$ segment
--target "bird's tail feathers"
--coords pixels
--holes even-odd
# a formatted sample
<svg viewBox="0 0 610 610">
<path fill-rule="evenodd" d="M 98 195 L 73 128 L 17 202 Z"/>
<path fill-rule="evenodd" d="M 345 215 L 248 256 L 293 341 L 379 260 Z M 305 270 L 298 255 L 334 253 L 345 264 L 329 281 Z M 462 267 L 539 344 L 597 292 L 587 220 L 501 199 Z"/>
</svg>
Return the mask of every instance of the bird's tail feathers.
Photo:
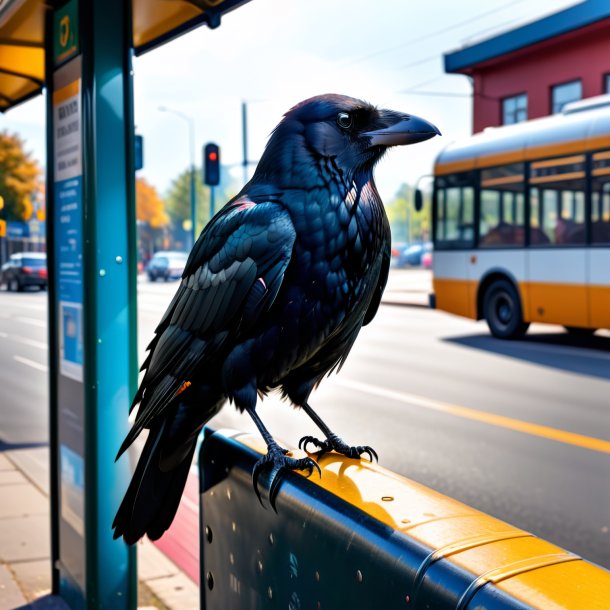
<svg viewBox="0 0 610 610">
<path fill-rule="evenodd" d="M 183 458 L 172 470 L 161 470 L 160 461 L 166 421 L 162 420 L 158 425 L 154 425 L 151 429 L 130 484 L 113 522 L 114 538 L 123 537 L 128 544 L 133 544 L 145 535 L 154 540 L 159 539 L 170 526 L 177 510 L 185 486 L 196 444 L 196 437 L 189 447 L 185 447 L 182 454 Z"/>
</svg>

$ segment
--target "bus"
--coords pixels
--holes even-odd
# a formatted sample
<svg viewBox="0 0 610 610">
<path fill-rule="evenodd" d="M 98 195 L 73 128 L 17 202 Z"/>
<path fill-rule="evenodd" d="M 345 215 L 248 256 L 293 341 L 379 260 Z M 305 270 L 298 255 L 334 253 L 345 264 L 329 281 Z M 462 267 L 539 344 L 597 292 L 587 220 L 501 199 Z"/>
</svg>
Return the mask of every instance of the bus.
<svg viewBox="0 0 610 610">
<path fill-rule="evenodd" d="M 610 327 L 610 94 L 568 104 L 559 114 L 512 125 L 487 129 L 463 141 L 452 143 L 441 152 L 435 162 L 432 204 L 432 224 L 434 248 L 432 305 L 441 310 L 478 320 L 485 318 L 493 336 L 508 339 L 523 336 L 531 322 L 563 325 L 569 332 L 586 334 Z"/>
</svg>

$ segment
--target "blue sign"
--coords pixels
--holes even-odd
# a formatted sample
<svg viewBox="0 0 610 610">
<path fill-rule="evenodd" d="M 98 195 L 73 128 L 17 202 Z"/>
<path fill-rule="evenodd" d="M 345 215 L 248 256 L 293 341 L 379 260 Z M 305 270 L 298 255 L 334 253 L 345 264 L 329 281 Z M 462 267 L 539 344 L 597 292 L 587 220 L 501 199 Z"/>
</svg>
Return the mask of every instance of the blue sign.
<svg viewBox="0 0 610 610">
<path fill-rule="evenodd" d="M 15 239 L 22 238 L 26 238 L 30 236 L 30 233 L 28 223 L 19 221 L 8 221 L 7 226 L 7 237 Z"/>
<path fill-rule="evenodd" d="M 72 178 L 55 183 L 55 199 L 58 210 L 56 217 L 57 261 L 57 270 L 59 295 L 59 300 L 82 304 L 83 296 L 82 241 L 82 176 Z"/>
<path fill-rule="evenodd" d="M 55 217 L 57 284 L 58 289 L 60 325 L 60 373 L 78 381 L 83 381 L 83 324 L 82 311 L 83 295 L 82 226 L 83 222 L 82 201 L 82 175 L 55 182 L 55 198 L 57 209 Z"/>
</svg>

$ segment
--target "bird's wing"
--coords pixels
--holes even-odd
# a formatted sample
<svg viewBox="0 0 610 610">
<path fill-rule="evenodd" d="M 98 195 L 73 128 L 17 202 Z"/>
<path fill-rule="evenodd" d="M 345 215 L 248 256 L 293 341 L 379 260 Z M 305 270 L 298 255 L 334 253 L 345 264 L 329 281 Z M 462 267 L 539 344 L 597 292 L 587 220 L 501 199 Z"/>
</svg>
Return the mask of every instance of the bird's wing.
<svg viewBox="0 0 610 610">
<path fill-rule="evenodd" d="M 132 405 L 140 404 L 138 415 L 119 453 L 125 450 L 142 430 L 188 385 L 195 369 L 213 358 L 229 337 L 235 338 L 271 306 L 280 288 L 286 268 L 290 260 L 296 233 L 288 212 L 277 202 L 255 203 L 243 197 L 229 204 L 205 229 L 191 252 L 178 290 L 157 328 L 155 336 L 148 348 L 149 353 L 141 369 L 146 371 Z"/>
<path fill-rule="evenodd" d="M 364 318 L 363 326 L 369 324 L 375 316 L 379 307 L 384 290 L 388 279 L 391 259 L 391 248 L 390 241 L 388 240 L 384 249 L 382 252 L 382 257 L 380 273 L 376 288 Z"/>
</svg>

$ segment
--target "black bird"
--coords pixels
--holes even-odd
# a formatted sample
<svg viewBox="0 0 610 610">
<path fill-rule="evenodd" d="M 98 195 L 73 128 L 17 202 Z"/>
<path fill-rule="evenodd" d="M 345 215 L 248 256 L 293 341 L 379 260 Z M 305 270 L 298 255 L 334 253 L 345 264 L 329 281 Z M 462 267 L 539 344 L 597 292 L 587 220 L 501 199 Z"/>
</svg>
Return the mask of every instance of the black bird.
<svg viewBox="0 0 610 610">
<path fill-rule="evenodd" d="M 322 453 L 333 450 L 355 459 L 366 453 L 371 460 L 377 454 L 368 446 L 350 447 L 332 432 L 308 404 L 309 395 L 326 375 L 342 366 L 362 326 L 368 324 L 376 314 L 387 279 L 390 262 L 390 227 L 372 176 L 374 166 L 389 146 L 421 142 L 441 133 L 435 126 L 417 117 L 375 107 L 357 99 L 331 94 L 311 98 L 292 108 L 274 130 L 251 181 L 206 226 L 192 249 L 177 292 L 157 328 L 142 369 L 146 371 L 131 407 L 139 406 L 137 417 L 116 458 L 121 455 L 144 429 L 150 430 L 134 475 L 113 523 L 115 539 L 121 536 L 131 545 L 145 534 L 157 540 L 172 523 L 181 497 L 200 430 L 219 411 L 227 399 L 251 416 L 267 444 L 268 453 L 257 462 L 252 475 L 259 501 L 258 476 L 263 469 L 270 469 L 270 498 L 273 506 L 282 469 L 312 470 L 319 467 L 311 458 L 293 459 L 274 440 L 256 413 L 257 396 L 279 387 L 286 399 L 305 410 L 326 437 L 321 441 L 306 435 L 299 446 L 315 445 Z"/>
</svg>

